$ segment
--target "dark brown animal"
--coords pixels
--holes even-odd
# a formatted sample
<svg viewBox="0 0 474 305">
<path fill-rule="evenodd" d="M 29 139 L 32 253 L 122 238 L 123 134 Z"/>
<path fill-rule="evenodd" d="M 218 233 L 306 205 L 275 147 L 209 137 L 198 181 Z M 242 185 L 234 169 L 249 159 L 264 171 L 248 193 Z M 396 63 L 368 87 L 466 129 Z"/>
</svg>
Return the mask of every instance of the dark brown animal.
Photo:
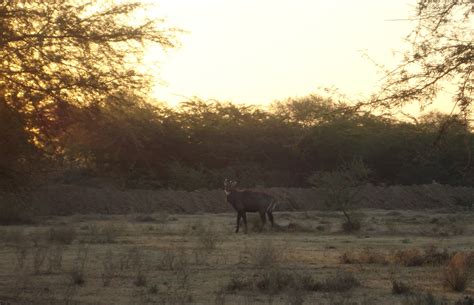
<svg viewBox="0 0 474 305">
<path fill-rule="evenodd" d="M 246 212 L 258 212 L 262 221 L 262 229 L 266 222 L 265 214 L 267 215 L 273 228 L 274 222 L 273 215 L 272 213 L 276 205 L 276 199 L 272 196 L 266 193 L 248 190 L 237 190 L 236 187 L 237 182 L 225 179 L 224 184 L 224 190 L 227 200 L 237 212 L 237 222 L 236 233 L 240 232 L 239 231 L 241 217 L 243 220 L 245 228 L 245 233 L 247 233 L 247 223 Z"/>
</svg>

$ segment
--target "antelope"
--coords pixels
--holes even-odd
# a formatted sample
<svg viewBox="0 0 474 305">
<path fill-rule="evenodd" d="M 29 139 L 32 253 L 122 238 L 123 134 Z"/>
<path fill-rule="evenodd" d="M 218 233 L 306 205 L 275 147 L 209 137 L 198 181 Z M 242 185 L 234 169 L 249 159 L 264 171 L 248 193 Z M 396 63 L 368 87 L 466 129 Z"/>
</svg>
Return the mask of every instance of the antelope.
<svg viewBox="0 0 474 305">
<path fill-rule="evenodd" d="M 236 187 L 237 182 L 225 179 L 224 184 L 224 190 L 228 204 L 229 202 L 237 212 L 237 225 L 235 233 L 239 233 L 240 221 L 242 217 L 245 228 L 245 233 L 247 233 L 247 223 L 246 212 L 258 212 L 262 221 L 262 229 L 266 222 L 265 214 L 267 214 L 272 226 L 274 225 L 274 221 L 272 213 L 276 205 L 276 199 L 271 195 L 261 192 L 246 190 L 237 190 Z"/>
</svg>

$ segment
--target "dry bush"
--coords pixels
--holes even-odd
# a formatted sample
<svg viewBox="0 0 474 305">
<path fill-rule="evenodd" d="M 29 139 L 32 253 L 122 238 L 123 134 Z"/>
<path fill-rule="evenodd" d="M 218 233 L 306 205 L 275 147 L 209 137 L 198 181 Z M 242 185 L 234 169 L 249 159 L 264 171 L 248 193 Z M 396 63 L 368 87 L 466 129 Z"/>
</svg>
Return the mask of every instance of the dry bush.
<svg viewBox="0 0 474 305">
<path fill-rule="evenodd" d="M 363 250 L 359 252 L 355 252 L 354 250 L 346 251 L 340 256 L 341 263 L 346 264 L 381 264 L 385 265 L 389 263 L 386 255 L 367 247 L 363 249 Z"/>
<path fill-rule="evenodd" d="M 460 292 L 465 290 L 474 273 L 474 253 L 468 254 L 470 253 L 459 252 L 454 255 L 447 266 L 444 268 L 443 277 L 444 285 L 454 291 Z"/>
<path fill-rule="evenodd" d="M 453 256 L 447 250 L 447 249 L 442 250 L 442 251 L 438 249 L 435 245 L 430 245 L 424 250 L 425 264 L 428 265 L 437 266 L 446 264 L 451 258 Z"/>
<path fill-rule="evenodd" d="M 417 248 L 402 250 L 398 250 L 395 254 L 393 258 L 394 262 L 408 267 L 415 266 L 430 265 L 435 266 L 444 264 L 448 261 L 451 256 L 445 248 L 443 251 L 438 250 L 435 246 L 430 246 L 423 251 Z"/>
<path fill-rule="evenodd" d="M 48 233 L 48 237 L 49 241 L 53 243 L 64 244 L 70 244 L 76 239 L 77 235 L 75 228 L 71 226 L 60 226 L 56 227 L 51 227 Z"/>
</svg>

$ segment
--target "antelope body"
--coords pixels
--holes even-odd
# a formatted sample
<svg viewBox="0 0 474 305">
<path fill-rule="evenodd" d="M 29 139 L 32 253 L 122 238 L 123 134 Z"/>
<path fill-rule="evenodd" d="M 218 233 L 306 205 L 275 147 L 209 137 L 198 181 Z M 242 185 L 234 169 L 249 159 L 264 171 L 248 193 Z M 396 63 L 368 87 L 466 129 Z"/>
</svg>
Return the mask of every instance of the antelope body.
<svg viewBox="0 0 474 305">
<path fill-rule="evenodd" d="M 246 212 L 258 212 L 262 221 L 262 228 L 266 222 L 266 218 L 265 214 L 267 215 L 273 228 L 274 221 L 272 213 L 276 205 L 276 201 L 274 197 L 265 193 L 261 192 L 246 190 L 238 190 L 234 187 L 238 184 L 234 181 L 230 181 L 226 179 L 224 182 L 224 189 L 227 201 L 230 203 L 237 212 L 237 222 L 236 233 L 240 232 L 239 231 L 241 217 L 243 220 L 245 228 L 245 233 L 247 233 L 247 223 Z"/>
</svg>

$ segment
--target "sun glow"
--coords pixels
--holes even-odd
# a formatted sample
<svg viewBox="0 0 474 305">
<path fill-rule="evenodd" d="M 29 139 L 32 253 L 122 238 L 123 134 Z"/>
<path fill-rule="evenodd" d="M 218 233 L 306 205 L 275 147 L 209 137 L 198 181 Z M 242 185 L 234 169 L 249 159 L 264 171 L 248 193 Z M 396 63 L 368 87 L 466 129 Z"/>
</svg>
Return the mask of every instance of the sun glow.
<svg viewBox="0 0 474 305">
<path fill-rule="evenodd" d="M 403 45 L 403 39 L 409 32 L 413 23 L 406 21 L 392 21 L 396 19 L 406 19 L 412 12 L 415 1 L 378 1 L 372 0 L 358 1 L 342 0 L 329 2 L 302 0 L 219 1 L 215 0 L 189 1 L 161 0 L 149 4 L 150 13 L 165 18 L 168 25 L 181 28 L 188 32 L 179 36 L 180 47 L 166 53 L 152 48 L 148 53 L 149 67 L 155 67 L 157 83 L 153 93 L 157 99 L 174 104 L 196 96 L 201 98 L 252 104 L 267 105 L 273 101 L 315 93 L 321 88 L 335 87 L 355 99 L 366 97 L 373 93 L 383 76 L 379 67 L 374 63 L 380 63 L 389 67 L 395 65 L 400 55 L 394 50 L 400 50 Z"/>
</svg>

